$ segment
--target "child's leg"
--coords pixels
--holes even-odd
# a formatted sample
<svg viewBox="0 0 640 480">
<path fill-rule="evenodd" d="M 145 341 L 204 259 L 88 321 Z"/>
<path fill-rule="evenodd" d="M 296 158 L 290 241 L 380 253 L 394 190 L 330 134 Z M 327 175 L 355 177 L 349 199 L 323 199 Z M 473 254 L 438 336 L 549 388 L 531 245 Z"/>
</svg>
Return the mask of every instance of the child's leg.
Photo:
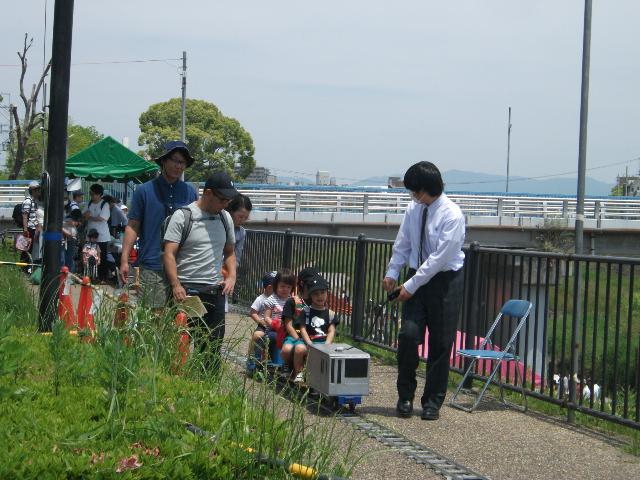
<svg viewBox="0 0 640 480">
<path fill-rule="evenodd" d="M 264 340 L 267 345 L 265 349 L 265 360 L 271 359 L 271 361 L 275 361 L 276 343 L 276 332 L 270 330 L 265 337 Z"/>
<path fill-rule="evenodd" d="M 295 346 L 294 353 L 294 358 L 293 362 L 294 366 L 294 371 L 296 374 L 302 371 L 304 367 L 307 355 L 307 347 L 303 344 L 299 344 Z"/>
<path fill-rule="evenodd" d="M 282 348 L 280 354 L 283 361 L 284 365 L 290 365 L 292 359 L 293 345 L 289 343 L 285 343 Z"/>
<path fill-rule="evenodd" d="M 264 335 L 264 332 L 259 330 L 255 330 L 252 335 L 249 345 L 248 352 L 248 358 L 250 363 L 255 362 L 256 358 L 255 353 L 256 347 L 259 343 Z"/>
</svg>

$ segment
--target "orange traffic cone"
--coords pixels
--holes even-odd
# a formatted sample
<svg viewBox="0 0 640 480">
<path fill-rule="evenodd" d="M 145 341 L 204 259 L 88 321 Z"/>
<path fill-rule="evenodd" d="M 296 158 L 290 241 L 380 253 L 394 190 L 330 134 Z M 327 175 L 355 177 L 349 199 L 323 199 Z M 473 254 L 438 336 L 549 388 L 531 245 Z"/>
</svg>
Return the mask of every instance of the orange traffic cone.
<svg viewBox="0 0 640 480">
<path fill-rule="evenodd" d="M 92 294 L 89 276 L 83 278 L 78 304 L 78 328 L 81 330 L 89 327 L 92 332 L 96 329 L 93 321 L 92 302 Z"/>
<path fill-rule="evenodd" d="M 76 318 L 70 293 L 71 284 L 71 280 L 69 276 L 69 271 L 68 267 L 64 266 L 61 269 L 58 305 L 58 313 L 59 319 L 65 321 L 65 326 L 69 329 L 76 325 Z"/>
<path fill-rule="evenodd" d="M 176 367 L 178 368 L 186 363 L 189 352 L 190 339 L 188 334 L 186 330 L 187 326 L 187 316 L 185 312 L 179 311 L 175 317 L 176 325 L 181 333 L 179 338 L 178 347 L 179 356 Z"/>
</svg>

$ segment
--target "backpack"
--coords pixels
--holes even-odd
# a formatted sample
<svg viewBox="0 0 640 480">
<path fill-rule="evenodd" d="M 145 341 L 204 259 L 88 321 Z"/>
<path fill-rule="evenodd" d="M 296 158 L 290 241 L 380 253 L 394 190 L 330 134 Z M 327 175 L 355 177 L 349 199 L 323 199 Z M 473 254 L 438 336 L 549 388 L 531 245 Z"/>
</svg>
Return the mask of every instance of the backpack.
<svg viewBox="0 0 640 480">
<path fill-rule="evenodd" d="M 190 208 L 186 207 L 182 207 L 165 217 L 161 225 L 161 234 L 160 238 L 161 244 L 161 251 L 164 251 L 164 237 L 169 224 L 172 217 L 177 210 L 182 210 L 185 218 L 184 228 L 182 229 L 181 238 L 177 248 L 181 249 L 191 232 L 193 223 L 192 212 Z M 228 226 L 224 214 L 220 211 L 220 218 L 225 231 L 225 239 L 228 235 Z"/>
<path fill-rule="evenodd" d="M 22 203 L 19 203 L 14 206 L 12 214 L 12 217 L 17 227 L 22 228 L 24 227 L 23 221 L 22 210 Z"/>
</svg>

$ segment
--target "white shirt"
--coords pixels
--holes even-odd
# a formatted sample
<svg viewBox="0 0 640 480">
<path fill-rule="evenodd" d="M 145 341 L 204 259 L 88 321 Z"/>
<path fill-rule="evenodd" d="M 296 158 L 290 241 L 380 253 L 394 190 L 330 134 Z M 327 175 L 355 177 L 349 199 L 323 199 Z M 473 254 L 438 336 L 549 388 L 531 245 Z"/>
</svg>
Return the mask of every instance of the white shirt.
<svg viewBox="0 0 640 480">
<path fill-rule="evenodd" d="M 465 239 L 465 220 L 460 208 L 443 193 L 428 207 L 413 200 L 408 205 L 393 247 L 393 253 L 385 276 L 397 280 L 401 269 L 406 265 L 417 270 L 416 275 L 402 285 L 409 293 L 414 294 L 417 289 L 427 283 L 438 273 L 444 271 L 458 271 L 464 265 L 464 254 L 461 250 Z M 424 261 L 419 265 L 419 257 L 423 208 L 428 208 L 427 229 L 422 254 Z"/>
<path fill-rule="evenodd" d="M 265 304 L 269 297 L 263 293 L 255 299 L 253 303 L 250 308 L 256 311 L 260 318 L 264 318 L 264 314 Z"/>
<path fill-rule="evenodd" d="M 87 232 L 93 228 L 96 229 L 99 235 L 97 241 L 98 242 L 109 242 L 111 238 L 109 229 L 108 220 L 110 217 L 110 207 L 108 202 L 105 202 L 101 209 L 101 206 L 104 200 L 100 200 L 96 203 L 92 202 L 87 206 L 91 217 L 100 217 L 105 220 L 97 221 L 92 220 L 88 221 L 86 230 Z"/>
</svg>

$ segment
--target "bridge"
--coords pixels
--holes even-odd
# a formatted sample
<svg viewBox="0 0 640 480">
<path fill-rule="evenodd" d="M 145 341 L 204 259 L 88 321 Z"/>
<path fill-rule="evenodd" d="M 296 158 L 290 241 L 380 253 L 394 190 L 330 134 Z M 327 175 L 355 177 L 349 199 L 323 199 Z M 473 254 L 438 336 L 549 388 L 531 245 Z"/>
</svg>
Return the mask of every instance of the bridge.
<svg viewBox="0 0 640 480">
<path fill-rule="evenodd" d="M 394 239 L 410 197 L 405 190 L 380 188 L 314 187 L 274 187 L 239 185 L 240 191 L 250 196 L 254 207 L 248 228 L 278 230 L 292 229 L 298 232 L 347 236 L 356 236 L 361 233 L 371 238 Z M 467 241 L 479 241 L 483 245 L 516 248 L 535 248 L 540 246 L 542 238 L 563 235 L 573 231 L 575 222 L 576 198 L 569 196 L 470 193 L 454 193 L 447 194 L 462 210 L 467 220 Z M 640 255 L 640 199 L 629 197 L 594 197 L 585 199 L 584 244 L 592 254 L 619 256 Z M 0 221 L 8 227 L 13 206 L 24 198 L 25 185 L 0 185 Z M 109 191 L 123 186 L 107 184 L 104 188 Z"/>
</svg>

